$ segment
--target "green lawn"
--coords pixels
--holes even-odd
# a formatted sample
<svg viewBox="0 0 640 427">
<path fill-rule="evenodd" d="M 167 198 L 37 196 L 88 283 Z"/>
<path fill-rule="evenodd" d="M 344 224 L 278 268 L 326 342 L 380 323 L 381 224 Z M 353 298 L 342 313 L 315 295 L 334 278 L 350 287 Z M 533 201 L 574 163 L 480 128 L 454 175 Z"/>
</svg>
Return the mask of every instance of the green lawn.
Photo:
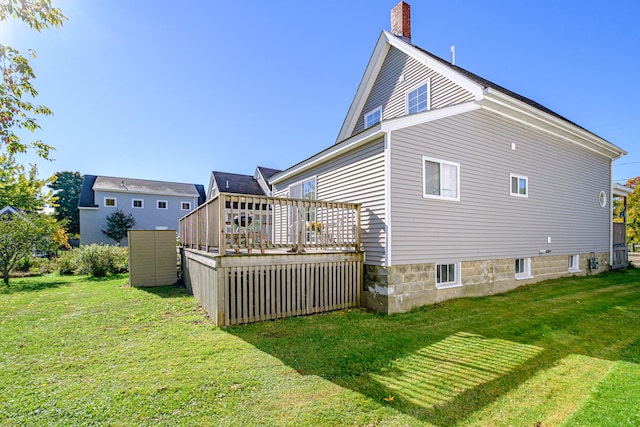
<svg viewBox="0 0 640 427">
<path fill-rule="evenodd" d="M 0 287 L 0 425 L 235 425 L 329 425 L 402 426 L 406 425 L 601 426 L 640 425 L 640 269 L 544 282 L 497 296 L 449 301 L 406 314 L 386 316 L 355 310 L 219 329 L 208 320 L 195 299 L 180 288 L 167 287 L 145 290 L 126 287 L 127 275 L 106 280 L 53 276 L 13 279 L 9 290 Z"/>
</svg>

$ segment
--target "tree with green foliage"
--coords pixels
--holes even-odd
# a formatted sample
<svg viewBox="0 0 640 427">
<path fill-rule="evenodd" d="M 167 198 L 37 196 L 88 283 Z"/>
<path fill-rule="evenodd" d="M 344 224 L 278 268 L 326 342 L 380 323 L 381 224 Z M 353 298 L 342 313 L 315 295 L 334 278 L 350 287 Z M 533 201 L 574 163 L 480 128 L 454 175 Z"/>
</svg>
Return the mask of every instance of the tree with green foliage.
<svg viewBox="0 0 640 427">
<path fill-rule="evenodd" d="M 37 169 L 35 165 L 30 165 L 30 169 L 27 171 L 24 166 L 17 164 L 12 154 L 0 154 L 0 208 L 10 206 L 30 212 L 34 212 L 42 210 L 46 205 L 54 201 L 51 191 L 47 192 L 43 191 L 48 181 L 37 178 Z"/>
<path fill-rule="evenodd" d="M 34 132 L 40 128 L 35 116 L 40 115 L 52 115 L 51 110 L 47 106 L 34 104 L 31 102 L 39 94 L 31 82 L 36 78 L 29 61 L 35 58 L 35 52 L 31 50 L 25 54 L 4 44 L 0 44 L 0 69 L 3 79 L 0 89 L 0 149 L 6 149 L 8 153 L 13 154 L 20 152 L 26 152 L 29 147 L 35 150 L 37 155 L 46 159 L 53 148 L 39 140 L 28 143 L 24 143 L 16 132 L 22 129 Z M 51 0 L 0 0 L 0 23 L 10 18 L 19 19 L 38 32 L 51 27 L 60 27 L 66 18 L 58 8 L 54 8 L 51 4 Z"/>
<path fill-rule="evenodd" d="M 626 217 L 627 225 L 626 227 L 628 243 L 635 245 L 640 243 L 640 176 L 627 180 L 626 186 L 634 189 L 634 192 L 630 194 L 627 199 L 627 206 Z"/>
<path fill-rule="evenodd" d="M 79 234 L 79 219 L 78 204 L 83 180 L 82 175 L 78 172 L 65 171 L 55 173 L 48 187 L 54 190 L 54 195 L 56 199 L 55 216 L 59 221 L 66 221 L 66 226 L 69 234 Z"/>
<path fill-rule="evenodd" d="M 101 230 L 106 236 L 114 240 L 119 246 L 122 239 L 124 239 L 127 235 L 128 230 L 134 227 L 136 222 L 132 213 L 125 214 L 122 210 L 118 209 L 106 217 L 107 225 L 106 229 Z"/>
<path fill-rule="evenodd" d="M 61 246 L 66 244 L 66 233 L 54 219 L 42 214 L 21 212 L 17 214 L 3 214 L 0 218 L 0 268 L 5 286 L 9 286 L 9 272 L 13 269 L 17 262 L 32 254 L 35 249 L 45 252 L 56 250 Z"/>
</svg>

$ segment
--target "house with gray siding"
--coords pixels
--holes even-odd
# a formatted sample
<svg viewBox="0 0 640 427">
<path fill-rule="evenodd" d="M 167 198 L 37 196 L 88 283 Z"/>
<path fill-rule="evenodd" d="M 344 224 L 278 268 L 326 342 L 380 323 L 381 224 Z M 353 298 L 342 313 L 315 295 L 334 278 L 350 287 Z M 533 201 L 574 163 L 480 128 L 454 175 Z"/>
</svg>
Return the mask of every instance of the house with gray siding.
<svg viewBox="0 0 640 427">
<path fill-rule="evenodd" d="M 203 185 L 116 177 L 89 175 L 84 175 L 79 202 L 80 238 L 80 245 L 95 243 L 116 244 L 100 230 L 105 229 L 107 216 L 118 210 L 133 214 L 136 223 L 133 229 L 144 230 L 166 229 L 177 230 L 179 219 L 197 207 L 205 201 L 205 191 Z M 120 244 L 127 245 L 128 241 L 124 239 Z"/>
<path fill-rule="evenodd" d="M 269 178 L 277 173 L 281 172 L 280 170 L 258 166 L 253 175 L 249 175 L 216 171 L 212 171 L 207 193 L 207 200 L 212 199 L 222 192 L 239 194 L 254 195 L 263 195 L 270 196 L 272 189 L 268 181 Z"/>
<path fill-rule="evenodd" d="M 488 295 L 549 278 L 596 273 L 606 270 L 611 263 L 612 243 L 611 201 L 612 197 L 612 162 L 627 152 L 541 105 L 440 58 L 412 44 L 409 5 L 401 1 L 392 12 L 392 32 L 382 31 L 334 145 L 268 179 L 274 196 L 362 203 L 362 245 L 365 252 L 364 305 L 388 313 L 406 311 L 413 307 L 456 297 Z"/>
</svg>

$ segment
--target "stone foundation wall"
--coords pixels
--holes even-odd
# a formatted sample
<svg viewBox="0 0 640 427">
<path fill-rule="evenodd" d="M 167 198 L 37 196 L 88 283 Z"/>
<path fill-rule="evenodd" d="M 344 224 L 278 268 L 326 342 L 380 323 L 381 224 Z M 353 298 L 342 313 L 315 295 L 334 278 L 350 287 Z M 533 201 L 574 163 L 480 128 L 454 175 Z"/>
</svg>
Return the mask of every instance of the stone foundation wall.
<svg viewBox="0 0 640 427">
<path fill-rule="evenodd" d="M 489 295 L 506 291 L 528 284 L 559 277 L 577 275 L 595 274 L 608 270 L 609 252 L 596 253 L 599 266 L 597 270 L 591 271 L 588 267 L 590 253 L 580 254 L 579 272 L 568 272 L 568 255 L 551 256 L 545 255 L 531 258 L 531 270 L 532 278 L 515 280 L 515 259 L 471 261 L 461 262 L 461 281 L 463 285 L 437 290 L 435 282 L 435 263 L 400 265 L 387 267 L 364 265 L 364 282 L 363 305 L 376 311 L 389 313 L 405 312 L 415 307 L 458 297 Z"/>
</svg>

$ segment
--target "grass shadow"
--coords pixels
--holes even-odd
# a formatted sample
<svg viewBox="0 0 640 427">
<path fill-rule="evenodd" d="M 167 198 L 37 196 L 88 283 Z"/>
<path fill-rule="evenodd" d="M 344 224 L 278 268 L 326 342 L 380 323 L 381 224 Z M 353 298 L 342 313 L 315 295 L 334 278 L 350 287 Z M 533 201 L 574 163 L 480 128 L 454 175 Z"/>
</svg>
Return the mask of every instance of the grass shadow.
<svg viewBox="0 0 640 427">
<path fill-rule="evenodd" d="M 564 278 L 540 283 L 495 296 L 454 300 L 423 308 L 410 313 L 385 316 L 358 309 L 233 327 L 227 331 L 282 361 L 303 375 L 316 375 L 422 420 L 444 426 L 452 426 L 554 365 L 567 356 L 575 354 L 613 361 L 623 360 L 638 363 L 640 354 L 640 270 L 624 270 L 591 277 Z M 522 349 L 535 349 L 528 358 L 518 359 Z M 476 338 L 462 340 L 464 333 Z M 388 396 L 402 396 L 393 401 Z"/>
<path fill-rule="evenodd" d="M 182 284 L 176 283 L 177 284 L 163 286 L 145 287 L 135 287 L 137 289 L 162 298 L 181 298 L 187 296 L 193 296 Z"/>
<path fill-rule="evenodd" d="M 69 281 L 62 279 L 39 275 L 33 275 L 28 277 L 14 278 L 10 279 L 8 286 L 1 284 L 0 287 L 0 294 L 9 294 L 41 291 L 49 289 L 57 288 L 64 285 L 69 285 Z"/>
</svg>

